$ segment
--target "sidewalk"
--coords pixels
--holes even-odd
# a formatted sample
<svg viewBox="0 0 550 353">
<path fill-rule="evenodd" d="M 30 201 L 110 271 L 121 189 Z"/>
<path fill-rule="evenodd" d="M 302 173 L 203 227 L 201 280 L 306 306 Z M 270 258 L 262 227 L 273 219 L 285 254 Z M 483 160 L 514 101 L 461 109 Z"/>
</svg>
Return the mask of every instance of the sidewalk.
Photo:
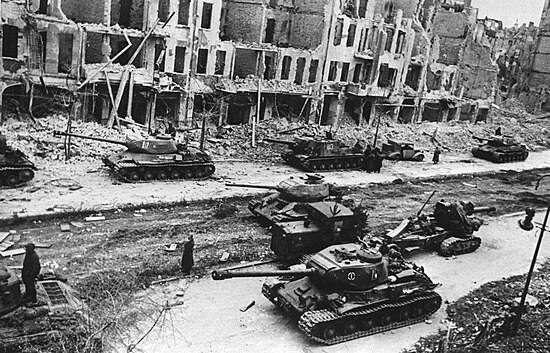
<svg viewBox="0 0 550 353">
<path fill-rule="evenodd" d="M 241 162 L 217 162 L 214 178 L 202 181 L 155 182 L 134 184 L 117 182 L 108 172 L 101 162 L 90 164 L 66 164 L 62 162 L 38 167 L 35 178 L 26 187 L 0 190 L 0 219 L 6 220 L 15 217 L 33 217 L 66 212 L 92 211 L 99 212 L 111 209 L 190 201 L 217 199 L 235 196 L 248 196 L 267 193 L 265 189 L 256 189 L 224 186 L 228 182 L 275 185 L 287 177 L 304 175 L 305 173 L 293 168 L 283 165 L 256 164 Z M 463 174 L 471 174 L 495 171 L 513 170 L 518 171 L 541 168 L 550 168 L 550 151 L 531 153 L 525 162 L 498 164 L 474 158 L 470 155 L 442 155 L 442 163 L 435 165 L 429 160 L 422 162 L 401 162 L 385 161 L 380 175 L 361 171 L 329 172 L 323 173 L 327 182 L 340 186 L 365 186 L 372 183 L 390 182 L 398 178 L 405 180 L 417 178 Z M 77 190 L 70 191 L 71 186 Z"/>
</svg>

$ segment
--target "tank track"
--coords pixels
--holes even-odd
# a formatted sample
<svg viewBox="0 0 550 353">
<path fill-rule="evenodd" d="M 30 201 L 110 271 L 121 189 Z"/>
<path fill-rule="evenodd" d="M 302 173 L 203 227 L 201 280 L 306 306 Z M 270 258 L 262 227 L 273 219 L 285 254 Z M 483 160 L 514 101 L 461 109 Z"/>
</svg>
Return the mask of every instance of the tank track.
<svg viewBox="0 0 550 353">
<path fill-rule="evenodd" d="M 298 323 L 299 327 L 307 336 L 316 341 L 329 345 L 343 342 L 398 328 L 411 325 L 422 321 L 437 311 L 441 305 L 442 299 L 436 292 L 427 292 L 414 297 L 404 298 L 402 300 L 377 304 L 363 310 L 348 313 L 340 315 L 328 309 L 309 311 L 303 314 L 300 318 Z M 330 338 L 318 336 L 319 334 L 326 330 L 329 326 L 334 328 L 334 336 Z M 404 316 L 405 308 L 411 309 L 405 312 L 411 314 L 418 313 L 416 317 Z M 372 326 L 367 329 L 358 327 L 366 325 Z M 346 326 L 351 332 L 345 334 Z M 374 324 L 378 322 L 383 324 L 379 325 Z"/>
<path fill-rule="evenodd" d="M 190 180 L 204 180 L 211 176 L 215 172 L 215 167 L 213 163 L 197 163 L 175 164 L 151 165 L 147 166 L 137 165 L 130 163 L 120 163 L 113 165 L 107 165 L 118 177 L 128 182 L 135 183 L 141 183 L 155 181 Z M 166 178 L 158 178 L 158 171 L 164 170 Z M 180 175 L 175 179 L 172 174 L 175 171 Z M 135 172 L 139 179 L 132 178 L 132 173 Z M 145 173 L 149 171 L 151 174 L 150 180 Z M 212 172 L 208 174 L 207 167 L 211 167 Z M 171 172 L 168 168 L 172 168 Z"/>
<path fill-rule="evenodd" d="M 357 170 L 363 167 L 363 156 L 339 156 L 337 157 L 309 158 L 303 162 L 293 158 L 289 159 L 289 163 L 301 169 L 312 172 L 322 171 L 339 170 Z"/>
<path fill-rule="evenodd" d="M 442 242 L 440 246 L 439 253 L 443 256 L 448 256 L 459 255 L 473 252 L 479 248 L 481 244 L 481 238 L 473 236 L 469 236 L 471 237 L 463 238 L 451 237 L 446 239 Z"/>
<path fill-rule="evenodd" d="M 511 152 L 505 153 L 482 151 L 484 150 L 473 148 L 472 153 L 475 157 L 483 159 L 488 160 L 495 163 L 502 163 L 517 162 L 526 160 L 530 152 L 525 151 Z"/>
<path fill-rule="evenodd" d="M 34 172 L 32 168 L 26 166 L 14 167 L 10 167 L 6 166 L 4 167 L 0 167 L 0 189 L 4 189 L 15 188 L 25 185 L 26 183 L 34 178 Z M 29 177 L 24 177 L 21 172 L 27 172 Z"/>
</svg>

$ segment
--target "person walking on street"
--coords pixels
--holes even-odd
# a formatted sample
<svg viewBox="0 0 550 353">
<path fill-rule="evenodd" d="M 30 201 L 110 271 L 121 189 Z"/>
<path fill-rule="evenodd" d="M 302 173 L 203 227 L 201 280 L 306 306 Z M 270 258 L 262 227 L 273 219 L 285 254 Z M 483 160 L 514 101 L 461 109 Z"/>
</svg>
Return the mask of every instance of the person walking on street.
<svg viewBox="0 0 550 353">
<path fill-rule="evenodd" d="M 32 243 L 28 243 L 25 247 L 26 254 L 24 259 L 22 273 L 22 279 L 24 283 L 25 287 L 25 292 L 24 301 L 27 303 L 37 303 L 37 295 L 36 291 L 35 282 L 36 278 L 40 272 L 40 263 L 38 254 L 35 251 L 35 245 Z"/>
<path fill-rule="evenodd" d="M 432 160 L 434 164 L 438 164 L 439 162 L 440 157 L 439 157 L 441 153 L 440 149 L 436 146 L 436 147 L 433 153 L 433 158 Z"/>
<path fill-rule="evenodd" d="M 182 270 L 185 275 L 191 274 L 190 273 L 190 272 L 194 264 L 193 254 L 194 242 L 193 235 L 189 235 L 189 240 L 185 243 L 181 261 Z"/>
<path fill-rule="evenodd" d="M 373 152 L 374 160 L 374 166 L 373 171 L 377 173 L 381 173 L 380 172 L 382 165 L 383 158 L 378 147 L 376 147 Z"/>
</svg>

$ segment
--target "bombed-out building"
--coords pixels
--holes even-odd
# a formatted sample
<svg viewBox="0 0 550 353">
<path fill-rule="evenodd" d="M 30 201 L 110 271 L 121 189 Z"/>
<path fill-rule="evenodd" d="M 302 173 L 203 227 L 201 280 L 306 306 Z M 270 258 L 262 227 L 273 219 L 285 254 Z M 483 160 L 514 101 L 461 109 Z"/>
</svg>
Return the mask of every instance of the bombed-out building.
<svg viewBox="0 0 550 353">
<path fill-rule="evenodd" d="M 371 124 L 375 116 L 384 113 L 403 123 L 423 120 L 442 121 L 452 119 L 482 120 L 495 94 L 497 66 L 491 61 L 491 48 L 477 23 L 477 12 L 468 1 L 426 0 L 192 0 L 44 0 L 35 5 L 15 0 L 3 0 L 2 4 L 4 69 L 2 87 L 18 87 L 7 91 L 25 97 L 30 105 L 37 90 L 49 92 L 49 86 L 58 89 L 66 102 L 71 102 L 73 116 L 110 124 L 129 122 L 151 127 L 170 121 L 189 126 L 201 118 L 201 112 L 210 109 L 219 115 L 219 124 L 236 124 L 274 117 L 293 117 L 306 122 L 333 125 L 349 118 L 359 124 Z"/>
</svg>

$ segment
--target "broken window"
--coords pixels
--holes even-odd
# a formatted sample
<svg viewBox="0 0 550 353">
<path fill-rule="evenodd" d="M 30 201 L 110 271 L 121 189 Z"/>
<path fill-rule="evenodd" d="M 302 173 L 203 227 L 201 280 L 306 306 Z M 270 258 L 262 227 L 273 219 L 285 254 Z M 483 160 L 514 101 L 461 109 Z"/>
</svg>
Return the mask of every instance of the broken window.
<svg viewBox="0 0 550 353">
<path fill-rule="evenodd" d="M 199 49 L 198 52 L 197 64 L 196 73 L 203 74 L 205 74 L 207 69 L 208 55 L 208 49 Z"/>
<path fill-rule="evenodd" d="M 181 25 L 188 25 L 189 14 L 190 0 L 179 0 L 178 19 L 178 24 Z"/>
<path fill-rule="evenodd" d="M 281 79 L 284 80 L 288 79 L 289 77 L 291 64 L 292 58 L 289 56 L 284 56 L 283 59 L 282 64 Z"/>
<path fill-rule="evenodd" d="M 3 25 L 2 30 L 3 30 L 2 51 L 2 56 L 4 57 L 17 59 L 18 53 L 18 27 L 9 25 Z"/>
<path fill-rule="evenodd" d="M 303 81 L 303 76 L 305 67 L 306 59 L 303 57 L 301 57 L 297 59 L 297 63 L 296 70 L 295 79 L 294 83 L 300 85 L 301 85 Z"/>
<path fill-rule="evenodd" d="M 340 81 L 345 82 L 347 82 L 349 69 L 350 63 L 343 63 L 342 68 L 340 79 Z"/>
<path fill-rule="evenodd" d="M 379 75 L 378 86 L 383 88 L 392 85 L 395 75 L 396 70 L 394 69 L 390 69 L 388 65 L 389 64 L 381 64 L 380 67 L 380 71 Z"/>
<path fill-rule="evenodd" d="M 275 77 L 276 72 L 276 68 L 274 68 L 273 63 L 275 62 L 276 54 L 277 53 L 271 52 L 264 52 L 264 65 L 265 69 L 263 73 L 264 80 L 265 79 L 274 79 Z"/>
<path fill-rule="evenodd" d="M 406 78 L 405 83 L 408 86 L 416 90 L 418 89 L 421 68 L 422 67 L 414 65 L 410 65 L 408 69 Z"/>
<path fill-rule="evenodd" d="M 371 36 L 367 38 L 367 48 L 372 50 L 375 45 L 376 45 L 375 42 L 377 41 L 378 37 L 378 32 L 379 34 L 378 27 L 376 26 L 373 27 L 374 30 Z"/>
<path fill-rule="evenodd" d="M 211 27 L 212 10 L 213 4 L 211 3 L 204 2 L 203 5 L 201 21 L 201 28 L 208 29 L 212 28 Z"/>
<path fill-rule="evenodd" d="M 318 59 L 312 59 L 310 63 L 309 71 L 309 75 L 308 82 L 311 83 L 315 82 L 316 80 L 317 73 L 319 61 Z"/>
<path fill-rule="evenodd" d="M 226 51 L 222 50 L 218 50 L 216 53 L 216 57 L 215 70 L 214 74 L 217 75 L 222 75 L 224 74 L 225 64 L 226 55 Z"/>
<path fill-rule="evenodd" d="M 339 18 L 338 17 L 335 27 L 334 41 L 333 42 L 334 46 L 337 46 L 341 44 L 342 35 L 343 27 L 343 19 Z"/>
<path fill-rule="evenodd" d="M 155 44 L 155 70 L 158 70 L 163 72 L 165 69 L 165 46 L 164 42 L 159 44 Z"/>
<path fill-rule="evenodd" d="M 363 77 L 362 82 L 366 83 L 370 83 L 370 78 L 372 71 L 373 66 L 373 62 L 371 61 L 366 61 L 363 70 Z"/>
<path fill-rule="evenodd" d="M 442 74 L 440 70 L 438 70 L 434 73 L 428 66 L 428 69 L 426 77 L 426 86 L 428 91 L 435 90 L 440 90 L 441 86 L 441 78 Z"/>
<path fill-rule="evenodd" d="M 364 52 L 366 49 L 368 37 L 368 28 L 363 28 L 362 30 L 360 39 L 358 47 L 358 51 L 360 52 Z"/>
<path fill-rule="evenodd" d="M 361 63 L 357 63 L 355 66 L 352 81 L 354 83 L 358 83 L 360 79 L 361 69 L 362 69 L 362 65 Z"/>
<path fill-rule="evenodd" d="M 59 33 L 58 38 L 59 42 L 58 61 L 58 72 L 63 73 L 69 73 L 71 70 L 72 62 L 73 40 L 73 34 L 69 33 Z"/>
<path fill-rule="evenodd" d="M 404 46 L 405 42 L 405 32 L 401 31 L 399 31 L 398 34 L 396 46 L 396 53 L 401 54 L 403 51 Z"/>
<path fill-rule="evenodd" d="M 132 8 L 132 0 L 121 0 L 119 4 L 119 18 L 117 23 L 122 27 L 126 28 L 130 27 L 131 17 L 131 11 L 127 10 Z"/>
<path fill-rule="evenodd" d="M 337 62 L 335 61 L 331 61 L 329 69 L 328 78 L 327 80 L 329 81 L 333 81 L 336 79 L 337 69 Z"/>
<path fill-rule="evenodd" d="M 386 23 L 393 23 L 395 15 L 395 11 L 396 11 L 394 6 L 393 1 L 389 1 L 385 3 L 384 8 L 384 18 Z"/>
<path fill-rule="evenodd" d="M 47 14 L 47 0 L 40 0 L 39 7 L 37 13 L 40 14 Z"/>
<path fill-rule="evenodd" d="M 165 22 L 168 20 L 170 11 L 170 0 L 159 0 L 158 17 L 160 22 Z M 129 9 L 125 9 L 123 10 L 130 13 Z"/>
<path fill-rule="evenodd" d="M 391 28 L 387 28 L 386 31 L 387 35 L 385 47 L 385 51 L 391 52 L 391 48 L 393 40 L 394 32 L 395 31 Z"/>
<path fill-rule="evenodd" d="M 356 24 L 353 23 L 349 25 L 348 31 L 348 35 L 346 45 L 348 47 L 352 47 L 354 43 L 355 40 Z"/>
<path fill-rule="evenodd" d="M 176 46 L 174 62 L 174 72 L 179 73 L 183 73 L 184 71 L 185 57 L 186 51 L 186 47 L 178 46 Z"/>
<path fill-rule="evenodd" d="M 365 18 L 366 16 L 368 0 L 360 0 L 359 5 L 359 9 L 358 14 L 360 18 Z"/>
<path fill-rule="evenodd" d="M 264 42 L 267 43 L 272 43 L 274 38 L 275 24 L 275 19 L 268 19 L 267 22 L 266 27 L 265 38 Z"/>
</svg>

